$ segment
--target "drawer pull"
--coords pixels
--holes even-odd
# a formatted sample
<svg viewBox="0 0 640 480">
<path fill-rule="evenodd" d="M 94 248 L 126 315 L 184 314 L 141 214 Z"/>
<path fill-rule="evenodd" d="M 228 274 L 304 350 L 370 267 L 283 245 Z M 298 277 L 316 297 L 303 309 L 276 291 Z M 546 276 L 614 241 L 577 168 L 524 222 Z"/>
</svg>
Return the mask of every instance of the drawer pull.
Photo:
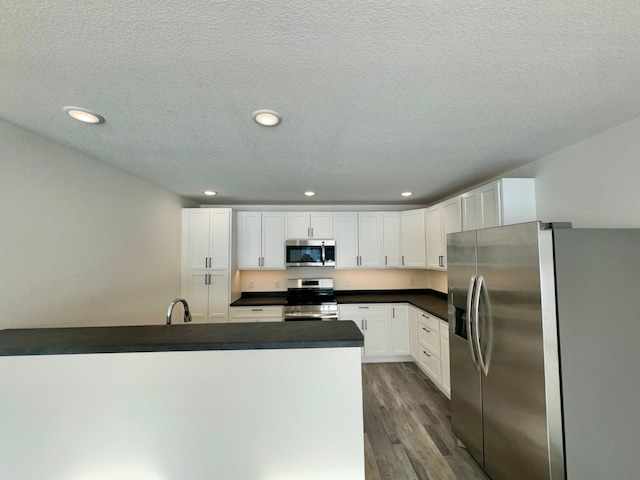
<svg viewBox="0 0 640 480">
<path fill-rule="evenodd" d="M 422 327 L 423 330 L 428 333 L 431 333 L 431 331 L 426 329 L 427 328 Z"/>
<path fill-rule="evenodd" d="M 357 308 L 363 309 L 367 309 L 370 307 L 366 306 L 361 306 Z"/>
<path fill-rule="evenodd" d="M 251 311 L 256 311 L 254 312 L 263 311 L 263 309 L 261 308 L 252 308 Z"/>
<path fill-rule="evenodd" d="M 432 356 L 425 351 L 422 352 L 428 357 L 430 357 Z"/>
<path fill-rule="evenodd" d="M 425 318 L 430 318 L 430 317 L 424 314 L 420 314 Z"/>
</svg>

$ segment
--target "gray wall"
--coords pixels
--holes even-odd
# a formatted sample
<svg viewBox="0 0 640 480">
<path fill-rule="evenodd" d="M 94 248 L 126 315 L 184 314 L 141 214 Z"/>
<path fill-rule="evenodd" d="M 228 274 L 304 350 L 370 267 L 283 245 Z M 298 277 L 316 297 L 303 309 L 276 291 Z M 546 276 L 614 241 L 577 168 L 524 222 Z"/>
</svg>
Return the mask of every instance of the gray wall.
<svg viewBox="0 0 640 480">
<path fill-rule="evenodd" d="M 38 135 L 0 120 L 0 291 L 0 328 L 17 327 L 137 324 L 162 323 L 169 301 L 180 293 L 180 237 L 182 200 L 176 195 Z"/>
</svg>

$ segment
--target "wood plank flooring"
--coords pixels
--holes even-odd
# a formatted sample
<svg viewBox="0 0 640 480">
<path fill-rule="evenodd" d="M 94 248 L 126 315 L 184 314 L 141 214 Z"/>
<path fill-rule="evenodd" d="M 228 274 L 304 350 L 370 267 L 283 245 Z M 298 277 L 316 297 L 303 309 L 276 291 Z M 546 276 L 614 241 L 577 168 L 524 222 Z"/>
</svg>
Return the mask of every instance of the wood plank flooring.
<svg viewBox="0 0 640 480">
<path fill-rule="evenodd" d="M 365 464 L 366 480 L 490 480 L 465 449 L 457 446 L 451 429 L 449 401 L 413 363 L 371 363 L 362 365 L 363 382 L 365 446 Z"/>
</svg>

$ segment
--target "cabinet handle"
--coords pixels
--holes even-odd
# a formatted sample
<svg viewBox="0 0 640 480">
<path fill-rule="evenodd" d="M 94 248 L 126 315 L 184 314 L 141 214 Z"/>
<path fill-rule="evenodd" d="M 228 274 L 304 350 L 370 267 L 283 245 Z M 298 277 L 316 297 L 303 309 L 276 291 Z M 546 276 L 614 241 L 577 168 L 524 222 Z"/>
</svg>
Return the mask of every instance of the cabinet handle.
<svg viewBox="0 0 640 480">
<path fill-rule="evenodd" d="M 263 311 L 263 309 L 261 308 L 252 308 L 251 311 L 260 312 L 258 311 Z"/>
<path fill-rule="evenodd" d="M 428 333 L 431 333 L 431 331 L 426 329 L 427 328 L 422 327 L 422 329 Z"/>
<path fill-rule="evenodd" d="M 430 318 L 430 317 L 424 314 L 420 314 L 425 318 Z"/>
<path fill-rule="evenodd" d="M 370 307 L 368 306 L 360 306 L 357 308 L 362 309 L 367 309 Z"/>
<path fill-rule="evenodd" d="M 310 237 L 312 237 L 311 229 L 312 228 L 308 227 L 308 237 L 312 238 Z"/>
<path fill-rule="evenodd" d="M 314 234 L 314 230 L 312 226 L 310 229 L 310 233 L 311 233 L 310 235 L 313 239 Z"/>
<path fill-rule="evenodd" d="M 207 277 L 208 277 L 206 273 L 204 276 L 204 283 L 205 285 L 209 284 L 207 282 Z"/>
<path fill-rule="evenodd" d="M 205 257 L 205 268 L 209 267 L 208 266 L 208 257 Z"/>
<path fill-rule="evenodd" d="M 385 266 L 388 265 L 387 257 L 385 254 Z"/>
<path fill-rule="evenodd" d="M 432 356 L 425 351 L 422 352 L 428 357 L 430 357 Z"/>
<path fill-rule="evenodd" d="M 405 261 L 404 256 L 403 254 L 401 258 L 402 260 L 402 264 L 403 266 L 405 265 Z"/>
<path fill-rule="evenodd" d="M 444 258 L 443 256 L 439 256 L 439 265 L 440 267 L 444 267 Z"/>
<path fill-rule="evenodd" d="M 211 285 L 211 274 L 208 274 L 208 284 Z"/>
<path fill-rule="evenodd" d="M 392 307 L 392 318 L 395 318 L 395 307 Z"/>
<path fill-rule="evenodd" d="M 368 328 L 368 323 L 367 319 L 364 319 L 365 329 L 366 331 Z"/>
</svg>

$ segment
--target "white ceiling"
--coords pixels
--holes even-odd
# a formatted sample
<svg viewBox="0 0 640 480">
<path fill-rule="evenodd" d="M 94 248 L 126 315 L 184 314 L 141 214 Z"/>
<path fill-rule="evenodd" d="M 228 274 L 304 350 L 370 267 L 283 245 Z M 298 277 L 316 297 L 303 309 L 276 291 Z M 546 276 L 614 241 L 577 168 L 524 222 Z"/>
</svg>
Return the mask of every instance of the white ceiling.
<svg viewBox="0 0 640 480">
<path fill-rule="evenodd" d="M 640 115 L 640 2 L 636 0 L 405 0 L 244 1 L 206 0 L 87 0 L 4 0 L 0 17 L 0 116 L 200 203 L 213 203 L 201 191 L 209 188 L 220 192 L 215 203 L 425 203 L 463 186 L 491 177 Z M 102 114 L 108 121 L 100 126 L 81 125 L 62 113 L 65 105 L 80 105 Z M 284 118 L 282 125 L 271 129 L 255 125 L 250 114 L 259 108 L 276 109 Z M 398 196 L 405 189 L 416 193 L 409 201 Z M 319 193 L 311 200 L 301 194 L 309 188 Z"/>
</svg>

